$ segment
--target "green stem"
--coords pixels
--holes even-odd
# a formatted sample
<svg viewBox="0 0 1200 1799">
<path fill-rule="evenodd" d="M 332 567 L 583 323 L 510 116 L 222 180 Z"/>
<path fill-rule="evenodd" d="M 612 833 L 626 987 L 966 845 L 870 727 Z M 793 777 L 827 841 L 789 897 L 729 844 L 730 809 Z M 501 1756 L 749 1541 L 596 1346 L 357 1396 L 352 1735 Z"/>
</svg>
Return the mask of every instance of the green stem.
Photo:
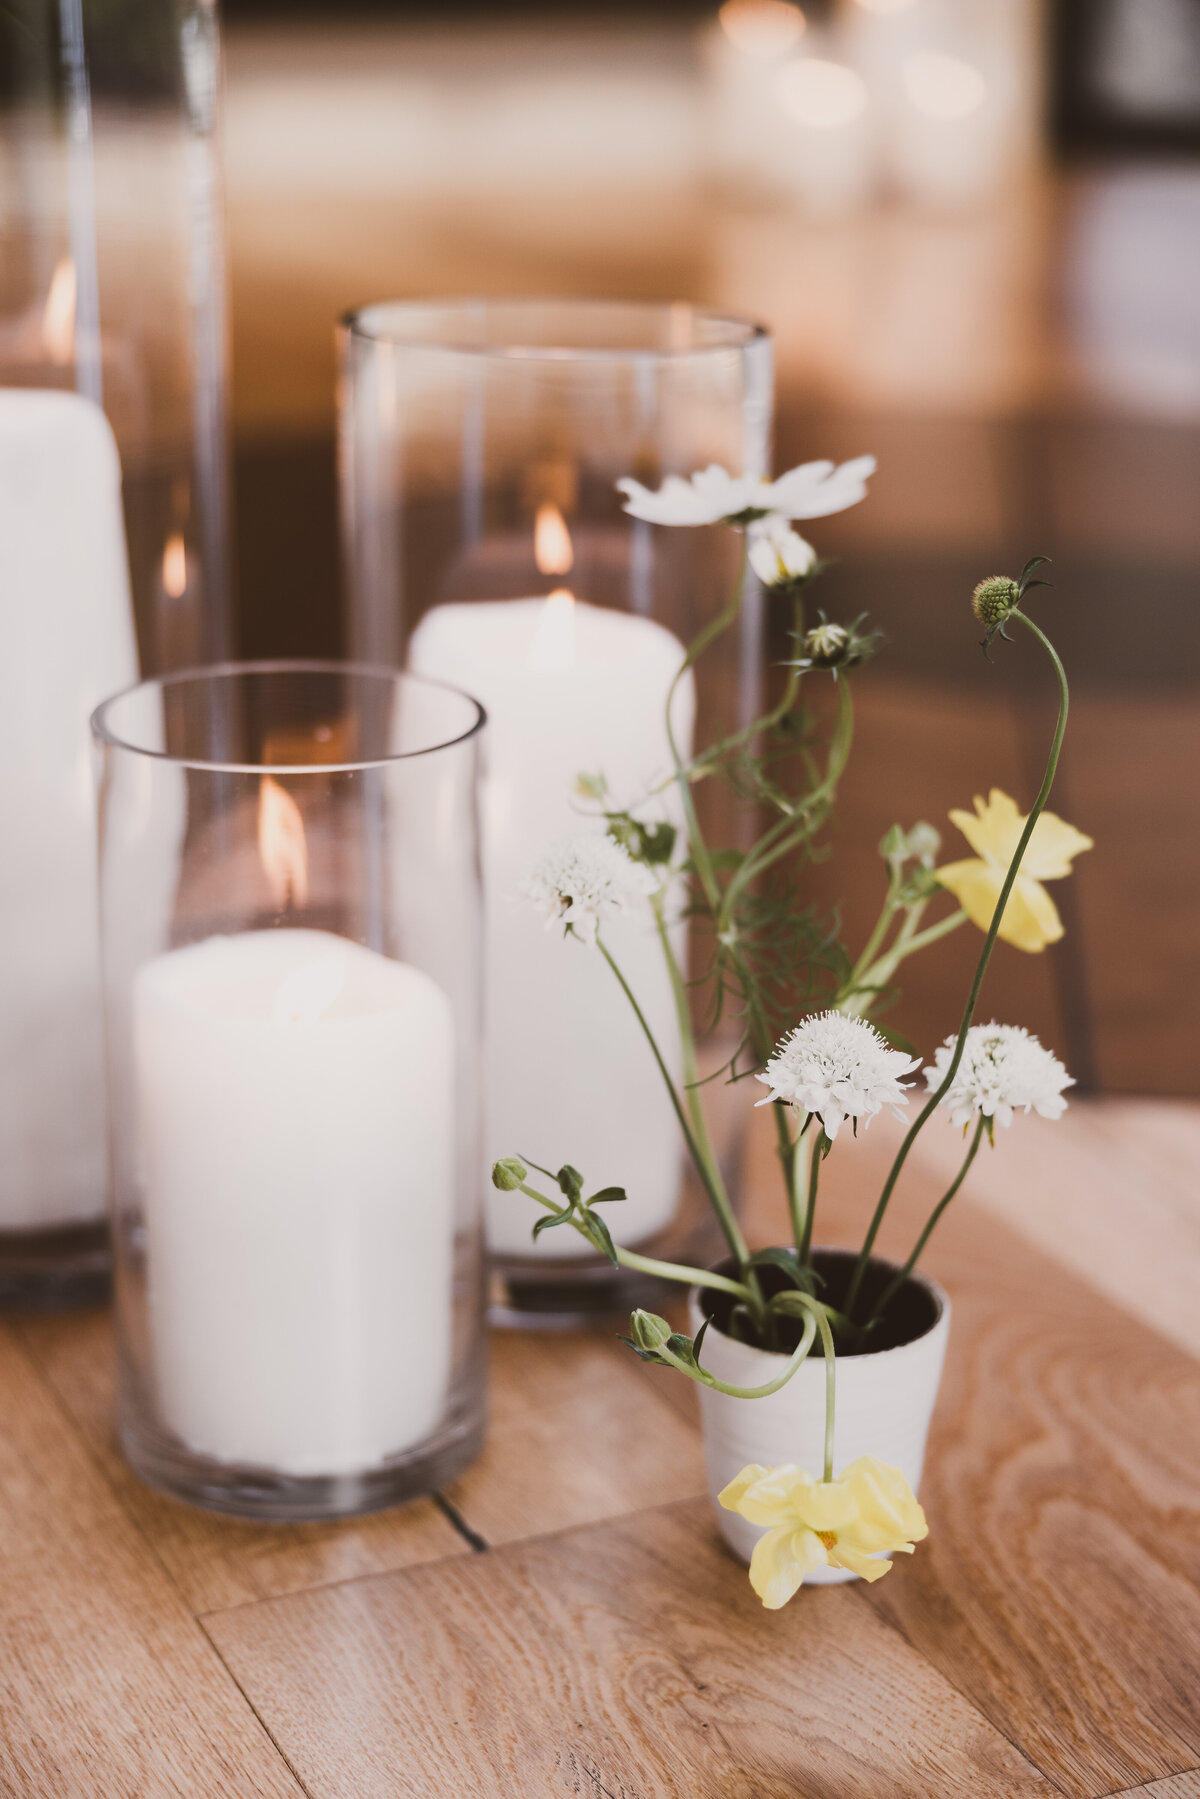
<svg viewBox="0 0 1200 1799">
<path fill-rule="evenodd" d="M 794 848 L 811 829 L 809 814 L 833 798 L 849 757 L 853 739 L 854 718 L 849 679 L 842 674 L 837 681 L 838 695 L 837 714 L 828 752 L 825 777 L 784 819 L 776 821 L 751 850 L 728 884 L 719 912 L 718 929 L 727 930 L 736 903 L 748 885 Z"/>
<path fill-rule="evenodd" d="M 696 1361 L 697 1374 L 698 1383 L 736 1398 L 747 1399 L 765 1397 L 778 1391 L 790 1380 L 809 1353 L 821 1321 L 819 1315 L 810 1315 L 806 1320 L 800 1343 L 790 1357 L 784 1370 L 777 1378 L 756 1388 L 744 1388 L 725 1383 L 705 1369 Z M 680 1371 L 687 1373 L 688 1369 L 680 1367 Z"/>
<path fill-rule="evenodd" d="M 729 1202 L 719 1164 L 709 1136 L 708 1125 L 701 1098 L 695 1039 L 685 983 L 670 938 L 661 891 L 652 898 L 652 907 L 673 996 L 683 1060 L 683 1089 L 694 1138 L 711 1180 Z"/>
<path fill-rule="evenodd" d="M 714 1181 L 691 1129 L 673 1080 L 660 1051 L 655 1037 L 630 987 L 607 947 L 598 935 L 597 945 L 618 981 L 646 1037 L 668 1092 L 691 1157 L 704 1186 L 730 1248 L 740 1267 L 744 1267 L 748 1257 L 747 1247 L 727 1197 L 721 1187 Z"/>
<path fill-rule="evenodd" d="M 798 1252 L 804 1231 L 805 1209 L 807 1205 L 807 1188 L 802 1195 L 798 1187 L 798 1178 L 805 1165 L 801 1152 L 803 1138 L 812 1120 L 812 1114 L 807 1115 L 794 1143 L 791 1138 L 787 1120 L 790 1107 L 777 1101 L 775 1108 L 777 1131 L 782 1125 L 782 1134 L 789 1148 L 785 1156 L 781 1150 L 794 1241 Z"/>
<path fill-rule="evenodd" d="M 802 1266 L 807 1266 L 810 1260 L 824 1132 L 822 1128 L 818 1128 L 810 1154 L 806 1206 L 802 1237 L 798 1247 L 799 1260 Z"/>
<path fill-rule="evenodd" d="M 942 1215 L 961 1187 L 979 1149 L 985 1127 L 985 1120 L 981 1114 L 969 1149 L 956 1177 L 931 1214 L 908 1260 L 893 1278 L 877 1303 L 864 1329 L 869 1331 L 876 1321 L 883 1318 L 892 1299 L 911 1275 L 926 1245 Z"/>
<path fill-rule="evenodd" d="M 744 1303 L 750 1303 L 753 1298 L 749 1288 L 742 1283 L 712 1271 L 694 1268 L 686 1265 L 663 1262 L 613 1245 L 620 1266 L 658 1278 L 712 1289 L 730 1294 Z M 522 1182 L 517 1189 L 553 1213 L 565 1209 L 554 1200 Z M 590 1244 L 586 1229 L 578 1219 L 572 1217 L 570 1224 Z"/>
<path fill-rule="evenodd" d="M 710 645 L 735 623 L 742 609 L 749 566 L 748 541 L 744 541 L 741 571 L 733 599 L 698 635 L 688 649 L 671 683 L 666 703 L 666 730 L 690 848 L 692 863 L 712 911 L 716 914 L 720 900 L 720 889 L 707 847 L 701 833 L 691 790 L 690 770 L 680 753 L 674 732 L 672 714 L 676 692 L 683 677 Z"/>
<path fill-rule="evenodd" d="M 849 1016 L 865 1016 L 879 996 L 879 992 L 892 978 L 901 962 L 956 930 L 968 920 L 968 914 L 963 909 L 957 909 L 919 934 L 908 927 L 914 925 L 924 907 L 923 901 L 920 907 L 915 907 L 890 949 L 857 979 L 847 982 L 837 1003 L 839 1008 Z"/>
<path fill-rule="evenodd" d="M 1007 871 L 971 985 L 951 1060 L 940 1085 L 930 1096 L 904 1138 L 885 1183 L 858 1260 L 845 1303 L 845 1312 L 851 1317 L 872 1248 L 901 1171 L 916 1138 L 951 1087 L 961 1061 L 968 1032 L 1007 903 L 1035 827 L 1048 800 L 1058 766 L 1068 716 L 1069 692 L 1065 671 L 1054 646 L 1034 622 L 1015 608 L 1008 617 L 1026 626 L 1047 653 L 1054 667 L 1059 693 L 1057 723 L 1041 786 Z"/>
</svg>

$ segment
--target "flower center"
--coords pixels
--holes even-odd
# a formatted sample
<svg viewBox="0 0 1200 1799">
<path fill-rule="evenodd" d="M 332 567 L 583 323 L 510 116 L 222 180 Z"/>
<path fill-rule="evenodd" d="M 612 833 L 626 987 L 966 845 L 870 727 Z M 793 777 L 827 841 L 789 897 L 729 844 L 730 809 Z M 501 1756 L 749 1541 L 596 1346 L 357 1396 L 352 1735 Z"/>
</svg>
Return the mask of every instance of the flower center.
<svg viewBox="0 0 1200 1799">
<path fill-rule="evenodd" d="M 832 1550 L 835 1546 L 837 1542 L 837 1536 L 835 1532 L 829 1531 L 817 1531 L 815 1533 L 827 1550 Z"/>
</svg>

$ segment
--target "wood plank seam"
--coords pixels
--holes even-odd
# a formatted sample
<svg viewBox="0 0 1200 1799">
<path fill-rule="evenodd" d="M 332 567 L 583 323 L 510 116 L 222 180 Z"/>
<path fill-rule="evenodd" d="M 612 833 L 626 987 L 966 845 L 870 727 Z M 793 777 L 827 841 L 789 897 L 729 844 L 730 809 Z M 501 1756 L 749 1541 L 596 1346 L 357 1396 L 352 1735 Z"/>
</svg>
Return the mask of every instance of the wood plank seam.
<svg viewBox="0 0 1200 1799">
<path fill-rule="evenodd" d="M 1196 1767 L 1179 1770 L 1170 1775 L 1157 1776 L 1134 1788 L 1123 1787 L 1098 1796 L 1097 1799 L 1136 1799 L 1137 1794 L 1151 1794 L 1167 1790 L 1175 1782 L 1200 1775 L 1200 1763 Z"/>
<path fill-rule="evenodd" d="M 435 1504 L 455 1530 L 471 1548 L 474 1553 L 488 1553 L 492 1546 L 484 1536 L 472 1527 L 454 1504 L 442 1492 L 435 1492 L 432 1497 Z"/>
<path fill-rule="evenodd" d="M 220 1664 L 283 1763 L 305 1799 L 314 1799 L 312 1792 L 273 1733 L 205 1626 L 202 1619 L 198 1619 L 199 1626 L 206 1640 L 210 1645 Z"/>
<path fill-rule="evenodd" d="M 11 1328 L 5 1333 L 9 1346 L 26 1366 L 34 1382 L 98 1478 L 101 1486 L 110 1496 L 118 1512 L 125 1520 L 133 1536 L 148 1554 L 150 1563 L 162 1572 L 169 1590 L 177 1594 L 183 1616 L 195 1624 L 205 1644 L 280 1763 L 306 1799 L 313 1799 L 239 1683 L 234 1677 L 154 1545 L 115 1489 L 102 1462 L 51 1381 L 47 1377 L 21 1331 Z M 196 1722 L 218 1756 L 224 1753 L 224 1742 L 213 1737 L 206 1719 L 197 1713 Z"/>
</svg>

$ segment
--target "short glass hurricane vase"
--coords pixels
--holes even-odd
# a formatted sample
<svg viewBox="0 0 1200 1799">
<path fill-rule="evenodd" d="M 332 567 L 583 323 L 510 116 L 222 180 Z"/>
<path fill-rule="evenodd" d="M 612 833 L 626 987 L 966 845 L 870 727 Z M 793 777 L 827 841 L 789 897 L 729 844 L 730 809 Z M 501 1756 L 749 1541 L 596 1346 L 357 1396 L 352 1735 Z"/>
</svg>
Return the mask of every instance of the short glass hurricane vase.
<svg viewBox="0 0 1200 1799">
<path fill-rule="evenodd" d="M 346 664 L 266 663 L 223 666 L 151 680 L 101 705 L 93 720 L 100 765 L 101 928 L 110 1088 L 113 1229 L 120 1364 L 119 1430 L 126 1457 L 142 1479 L 211 1510 L 275 1520 L 333 1517 L 376 1509 L 441 1485 L 474 1458 L 484 1427 L 483 1252 L 478 1180 L 481 909 L 476 804 L 483 711 L 462 693 L 397 673 Z"/>
<path fill-rule="evenodd" d="M 701 1195 L 686 1176 L 677 1124 L 634 1015 L 599 955 L 544 928 L 518 888 L 553 841 L 602 826 L 576 791 L 579 775 L 603 775 L 612 804 L 627 805 L 657 786 L 649 815 L 680 823 L 665 719 L 668 693 L 689 641 L 726 605 L 739 575 L 737 540 L 727 530 L 667 530 L 627 516 L 615 482 L 630 475 L 650 485 L 713 464 L 756 475 L 769 470 L 773 349 L 761 327 L 684 306 L 502 300 L 371 305 L 345 319 L 341 334 L 340 451 L 344 548 L 356 655 L 452 682 L 482 700 L 490 720 L 483 816 L 487 969 L 484 1165 L 494 1320 L 554 1325 L 651 1301 L 653 1286 L 609 1264 L 566 1228 L 532 1239 L 533 1207 L 519 1194 L 492 1192 L 486 1171 L 499 1156 L 524 1155 L 552 1168 L 570 1161 L 592 1189 L 619 1184 L 629 1195 L 611 1226 L 626 1246 L 695 1263 L 721 1252 Z M 672 725 L 682 752 L 755 717 L 759 698 L 762 598 L 751 582 L 739 636 L 678 687 Z M 649 917 L 611 926 L 609 944 L 678 1078 L 673 993 Z M 699 790 L 707 826 L 729 841 L 728 805 L 712 784 Z M 728 1108 L 727 1130 L 716 1120 L 717 1151 L 727 1165 L 737 1157 L 736 1108 Z M 677 917 L 671 927 L 676 954 L 687 965 L 687 924 Z"/>
</svg>

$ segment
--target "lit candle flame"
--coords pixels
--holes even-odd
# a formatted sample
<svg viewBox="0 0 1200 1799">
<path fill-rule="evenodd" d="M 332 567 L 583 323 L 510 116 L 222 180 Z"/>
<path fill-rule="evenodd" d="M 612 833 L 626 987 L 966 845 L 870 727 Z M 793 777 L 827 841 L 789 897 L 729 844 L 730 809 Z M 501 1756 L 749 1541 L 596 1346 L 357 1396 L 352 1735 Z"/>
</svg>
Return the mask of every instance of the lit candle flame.
<svg viewBox="0 0 1200 1799">
<path fill-rule="evenodd" d="M 540 573 L 547 575 L 562 575 L 570 572 L 575 561 L 571 537 L 561 512 L 554 504 L 546 502 L 538 507 L 535 520 L 534 539 L 535 562 Z"/>
<path fill-rule="evenodd" d="M 565 589 L 557 589 L 547 597 L 542 607 L 530 643 L 528 665 L 534 672 L 545 673 L 562 672 L 572 668 L 574 661 L 575 620 L 575 603 L 573 594 Z"/>
<path fill-rule="evenodd" d="M 172 599 L 180 599 L 185 592 L 187 585 L 187 563 L 185 543 L 182 533 L 176 531 L 167 539 L 162 560 L 162 581 L 166 595 Z"/>
<path fill-rule="evenodd" d="M 59 366 L 70 365 L 74 357 L 76 294 L 76 275 L 73 260 L 66 256 L 57 263 L 52 275 L 42 317 L 41 332 L 44 349 L 50 361 Z"/>
<path fill-rule="evenodd" d="M 281 911 L 290 904 L 295 907 L 306 906 L 308 894 L 308 854 L 303 819 L 295 800 L 273 777 L 263 775 L 260 782 L 258 817 L 258 845 L 261 862 L 276 907 Z"/>
<path fill-rule="evenodd" d="M 799 40 L 807 27 L 803 11 L 789 0 L 725 0 L 718 13 L 720 24 L 726 36 L 737 49 L 751 56 L 770 57 L 784 52 Z"/>
</svg>

